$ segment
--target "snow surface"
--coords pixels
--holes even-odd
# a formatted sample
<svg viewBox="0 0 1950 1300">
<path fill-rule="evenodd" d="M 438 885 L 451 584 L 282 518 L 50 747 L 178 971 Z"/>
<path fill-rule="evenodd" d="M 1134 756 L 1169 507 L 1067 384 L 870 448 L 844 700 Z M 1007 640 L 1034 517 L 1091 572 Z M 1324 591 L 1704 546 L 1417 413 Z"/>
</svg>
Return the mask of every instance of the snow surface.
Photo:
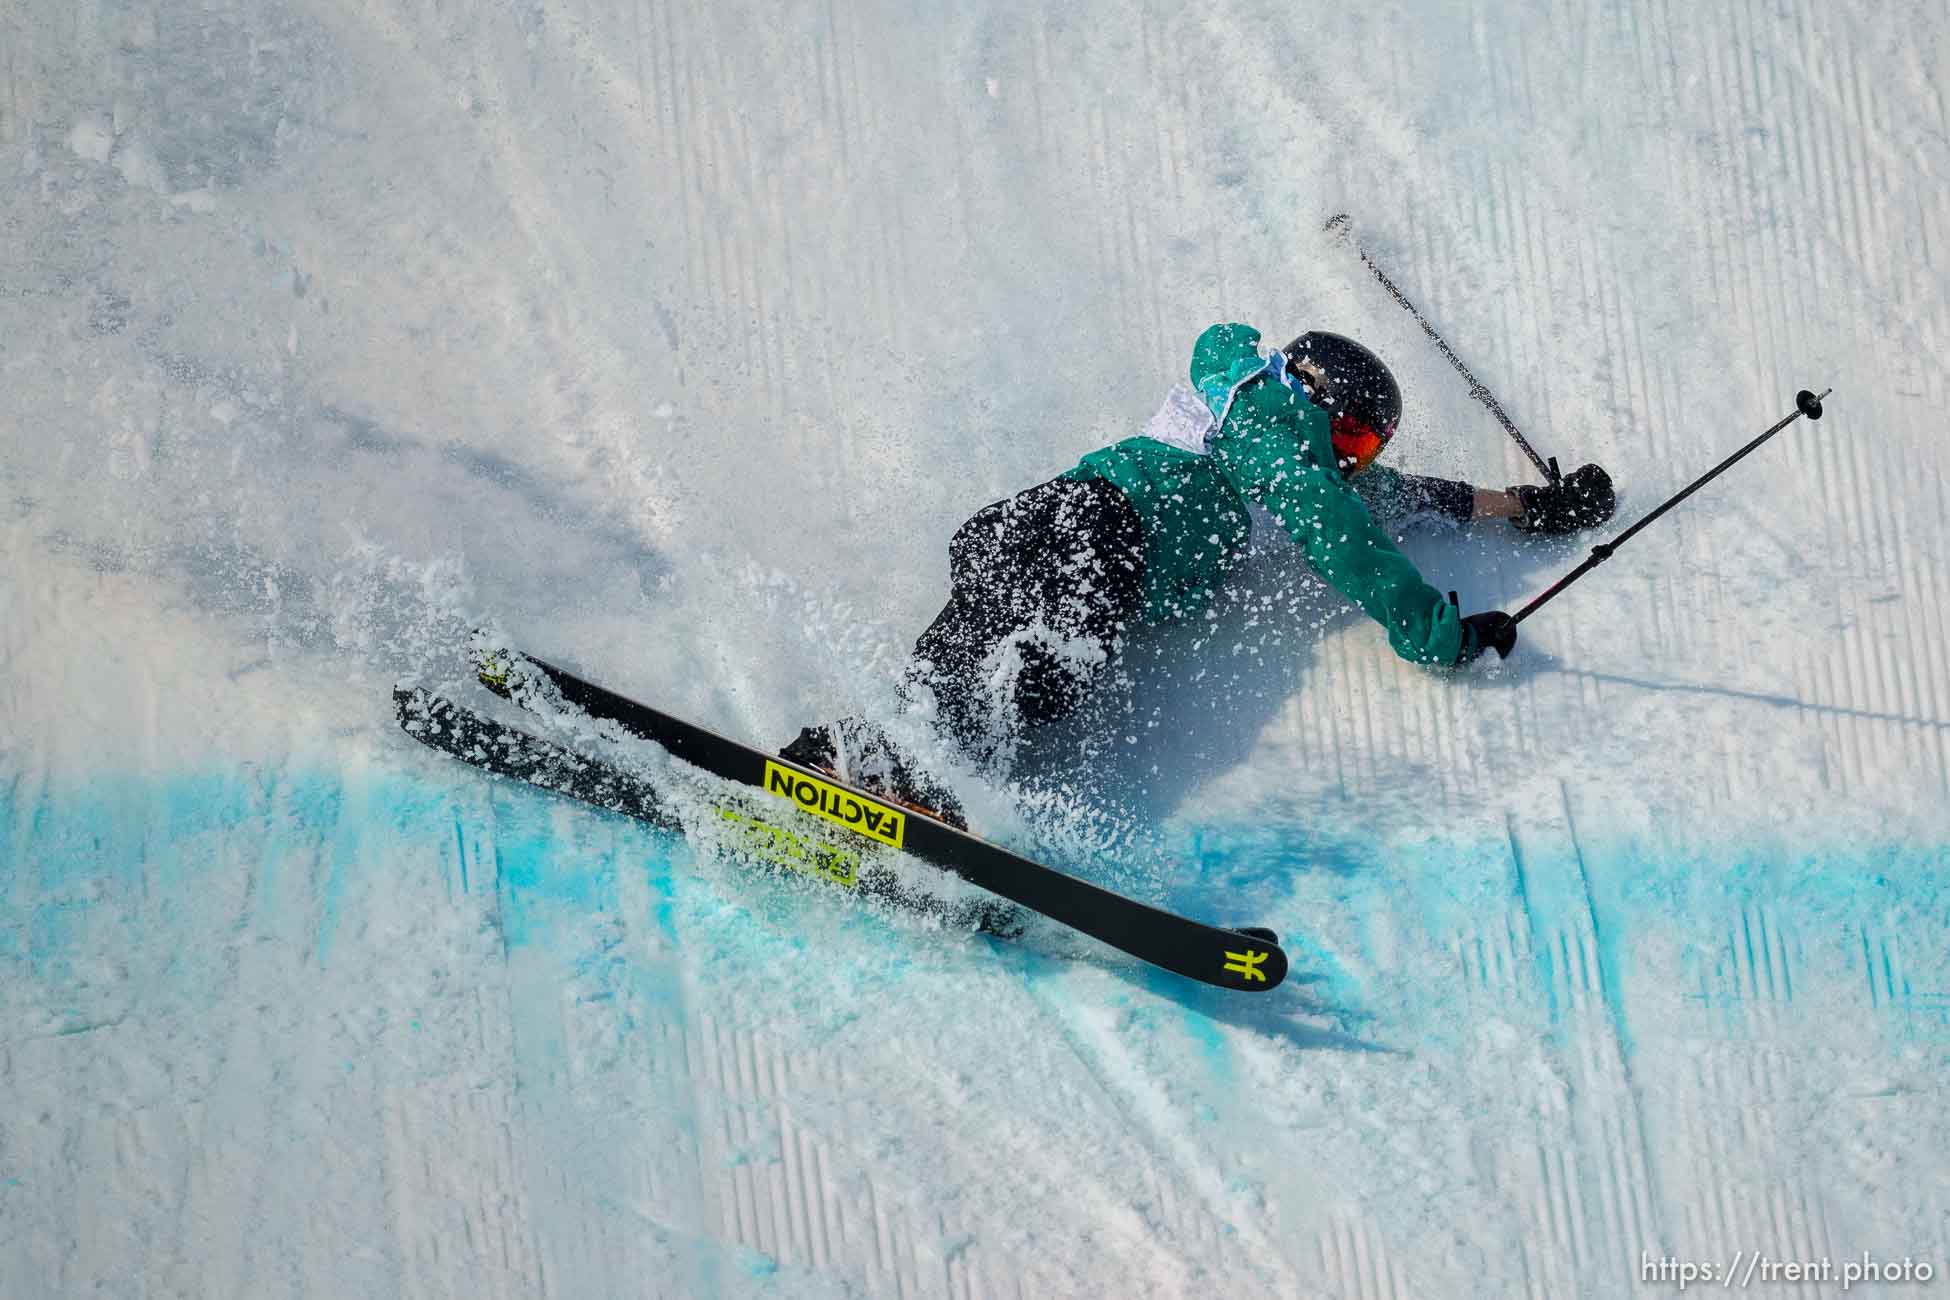
<svg viewBox="0 0 1950 1300">
<path fill-rule="evenodd" d="M 1950 23 L 1925 3 L 1169 5 L 1097 0 L 1056 7 L 351 0 L 8 0 L 0 22 L 0 1296 L 1593 1296 L 1647 1293 L 1642 1258 L 1908 1256 L 1950 1269 L 1950 563 L 1943 411 L 1950 330 Z M 1294 981 L 1257 1001 L 1206 991 L 1044 931 L 1015 944 L 931 932 L 708 859 L 634 824 L 483 778 L 401 736 L 387 708 L 392 681 L 460 682 L 459 636 L 474 622 L 727 732 L 780 743 L 805 722 L 886 701 L 901 654 L 940 602 L 954 525 L 1141 424 L 1214 319 L 1357 334 L 1397 365 L 1410 405 L 1395 464 L 1496 485 L 1528 478 L 1526 462 L 1322 221 L 1338 209 L 1549 455 L 1611 467 L 1629 520 L 1788 410 L 1796 387 L 1835 385 L 1826 420 L 1793 428 L 1526 625 L 1517 656 L 1456 681 L 1412 669 L 1274 548 L 1208 621 L 1133 646 L 1134 688 L 1024 756 L 1034 790 L 971 792 L 978 821 L 1132 892 L 1290 936 Z M 1469 607 L 1515 606 L 1584 554 L 1489 527 L 1415 539 L 1412 553 Z"/>
</svg>

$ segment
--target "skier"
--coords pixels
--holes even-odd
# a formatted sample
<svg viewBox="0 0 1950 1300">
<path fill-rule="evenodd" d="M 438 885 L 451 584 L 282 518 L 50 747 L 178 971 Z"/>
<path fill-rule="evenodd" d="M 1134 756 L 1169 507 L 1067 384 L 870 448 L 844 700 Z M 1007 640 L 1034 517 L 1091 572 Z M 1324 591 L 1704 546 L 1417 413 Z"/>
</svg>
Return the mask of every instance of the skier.
<svg viewBox="0 0 1950 1300">
<path fill-rule="evenodd" d="M 919 638 L 903 682 L 903 699 L 932 695 L 938 727 L 976 761 L 990 760 L 1015 730 L 1066 716 L 1108 672 L 1130 625 L 1172 622 L 1199 613 L 1248 550 L 1255 515 L 1290 535 L 1316 573 L 1385 628 L 1393 651 L 1408 661 L 1438 667 L 1465 665 L 1491 648 L 1506 657 L 1516 642 L 1516 624 L 1500 609 L 1463 617 L 1393 544 L 1381 526 L 1430 513 L 1459 521 L 1500 517 L 1527 534 L 1565 534 L 1609 520 L 1616 502 L 1608 473 L 1591 463 L 1553 484 L 1496 490 L 1406 474 L 1373 464 L 1400 422 L 1401 391 L 1375 354 L 1342 335 L 1312 330 L 1264 357 L 1258 331 L 1242 324 L 1216 324 L 1196 340 L 1187 383 L 1175 384 L 1142 433 L 1091 453 L 1065 474 L 984 508 L 959 528 L 950 543 L 951 593 L 946 606 Z M 953 796 L 915 769 L 876 724 L 851 718 L 806 729 L 779 753 L 966 828 Z"/>
</svg>

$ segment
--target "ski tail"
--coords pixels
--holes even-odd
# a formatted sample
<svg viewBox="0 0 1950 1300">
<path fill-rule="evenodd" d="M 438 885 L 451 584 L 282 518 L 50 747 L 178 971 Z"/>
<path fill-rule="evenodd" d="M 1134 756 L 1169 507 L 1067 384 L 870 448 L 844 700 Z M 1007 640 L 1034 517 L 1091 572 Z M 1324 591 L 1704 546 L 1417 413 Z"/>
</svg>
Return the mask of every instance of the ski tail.
<svg viewBox="0 0 1950 1300">
<path fill-rule="evenodd" d="M 549 741 L 496 723 L 418 687 L 395 687 L 394 694 L 395 714 L 402 728 L 415 739 L 483 769 L 611 811 L 628 815 L 666 830 L 682 830 L 676 818 L 662 807 L 649 783 Z"/>
<path fill-rule="evenodd" d="M 681 834 L 686 828 L 646 781 L 624 770 L 501 723 L 420 688 L 395 687 L 395 712 L 402 729 L 424 744 L 483 770 L 644 822 L 660 830 Z M 805 832 L 729 801 L 713 803 L 715 842 L 737 859 L 796 873 L 942 924 L 945 928 L 980 932 L 1009 940 L 1025 932 L 1023 910 L 996 899 L 946 898 L 908 885 L 871 851 Z"/>
</svg>

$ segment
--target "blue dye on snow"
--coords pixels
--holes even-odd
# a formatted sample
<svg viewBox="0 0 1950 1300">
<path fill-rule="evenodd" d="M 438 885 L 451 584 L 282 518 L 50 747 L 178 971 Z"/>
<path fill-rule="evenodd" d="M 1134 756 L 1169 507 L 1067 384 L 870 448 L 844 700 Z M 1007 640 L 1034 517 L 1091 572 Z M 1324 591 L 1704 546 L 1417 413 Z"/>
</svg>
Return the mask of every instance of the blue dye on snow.
<svg viewBox="0 0 1950 1300">
<path fill-rule="evenodd" d="M 11 964 L 58 985 L 74 960 L 116 942 L 116 927 L 198 916 L 213 882 L 228 880 L 249 914 L 233 920 L 294 941 L 328 967 L 343 926 L 361 929 L 372 898 L 411 892 L 414 872 L 448 907 L 491 910 L 507 949 L 538 945 L 561 951 L 592 1001 L 623 988 L 645 1003 L 681 996 L 668 971 L 641 971 L 594 939 L 585 922 L 637 903 L 663 939 L 678 939 L 688 898 L 709 904 L 720 887 L 696 872 L 688 845 L 635 822 L 505 784 L 387 774 L 362 777 L 243 768 L 154 779 L 104 777 L 78 788 L 0 785 L 0 979 Z M 1561 945 L 1565 934 L 1588 934 L 1599 988 L 1629 1056 L 1632 1040 L 1620 993 L 1641 937 L 1685 927 L 1682 975 L 1701 1003 L 1733 1004 L 1757 981 L 1789 1003 L 1801 989 L 1785 938 L 1745 910 L 1763 903 L 1853 954 L 1866 1010 L 1892 1011 L 1890 1034 L 1942 1038 L 1950 1027 L 1950 984 L 1921 924 L 1906 930 L 1891 914 L 1923 919 L 1945 915 L 1950 845 L 1882 844 L 1787 854 L 1753 846 L 1692 855 L 1583 833 L 1555 847 L 1514 827 L 1508 840 L 1380 845 L 1323 831 L 1324 815 L 1308 826 L 1207 824 L 1190 828 L 1165 856 L 1177 863 L 1163 900 L 1193 915 L 1274 926 L 1286 936 L 1297 982 L 1332 999 L 1357 982 L 1312 936 L 1327 927 L 1366 946 L 1384 919 L 1402 951 L 1443 953 L 1455 937 L 1514 917 L 1530 952 L 1524 980 L 1537 989 L 1547 1021 L 1562 1024 L 1582 964 Z M 1178 1003 L 1174 1021 L 1216 1074 L 1233 1069 L 1226 1028 L 1172 976 L 1146 971 L 1137 985 Z M 873 936 L 891 922 L 863 914 L 836 929 L 835 979 L 852 963 L 897 980 L 907 961 Z M 1462 1030 L 1460 972 L 1414 994 L 1427 1046 Z M 1030 975 L 1065 960 L 1015 944 L 968 944 L 968 961 L 1016 961 Z M 755 925 L 739 938 L 751 956 L 787 958 L 803 938 Z M 493 865 L 492 894 L 482 899 L 472 867 Z M 1715 924 L 1746 956 L 1716 951 Z M 239 872 L 255 873 L 248 896 L 235 884 Z M 1498 975 L 1507 964 L 1485 962 L 1478 978 Z M 827 905 L 805 891 L 791 906 Z"/>
<path fill-rule="evenodd" d="M 456 859 L 462 894 L 470 892 L 466 858 L 466 844 L 460 819 L 457 815 L 454 820 Z"/>
<path fill-rule="evenodd" d="M 1202 1057 L 1215 1076 L 1222 1079 L 1230 1077 L 1232 1070 L 1232 1060 L 1227 1040 L 1211 1017 L 1189 1008 L 1184 1008 L 1179 1017 L 1180 1026 L 1198 1049 Z"/>
</svg>

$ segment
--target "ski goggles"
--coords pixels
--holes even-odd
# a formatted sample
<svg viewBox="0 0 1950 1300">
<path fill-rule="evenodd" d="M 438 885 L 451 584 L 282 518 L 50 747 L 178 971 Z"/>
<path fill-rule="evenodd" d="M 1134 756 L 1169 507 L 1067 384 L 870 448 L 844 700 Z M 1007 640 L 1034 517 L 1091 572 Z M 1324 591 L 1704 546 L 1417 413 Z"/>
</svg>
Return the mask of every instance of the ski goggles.
<svg viewBox="0 0 1950 1300">
<path fill-rule="evenodd" d="M 1336 415 L 1330 423 L 1331 441 L 1338 465 L 1344 474 L 1351 476 L 1367 468 L 1379 454 L 1388 440 L 1388 433 L 1378 431 L 1371 426 L 1347 415 Z"/>
</svg>

